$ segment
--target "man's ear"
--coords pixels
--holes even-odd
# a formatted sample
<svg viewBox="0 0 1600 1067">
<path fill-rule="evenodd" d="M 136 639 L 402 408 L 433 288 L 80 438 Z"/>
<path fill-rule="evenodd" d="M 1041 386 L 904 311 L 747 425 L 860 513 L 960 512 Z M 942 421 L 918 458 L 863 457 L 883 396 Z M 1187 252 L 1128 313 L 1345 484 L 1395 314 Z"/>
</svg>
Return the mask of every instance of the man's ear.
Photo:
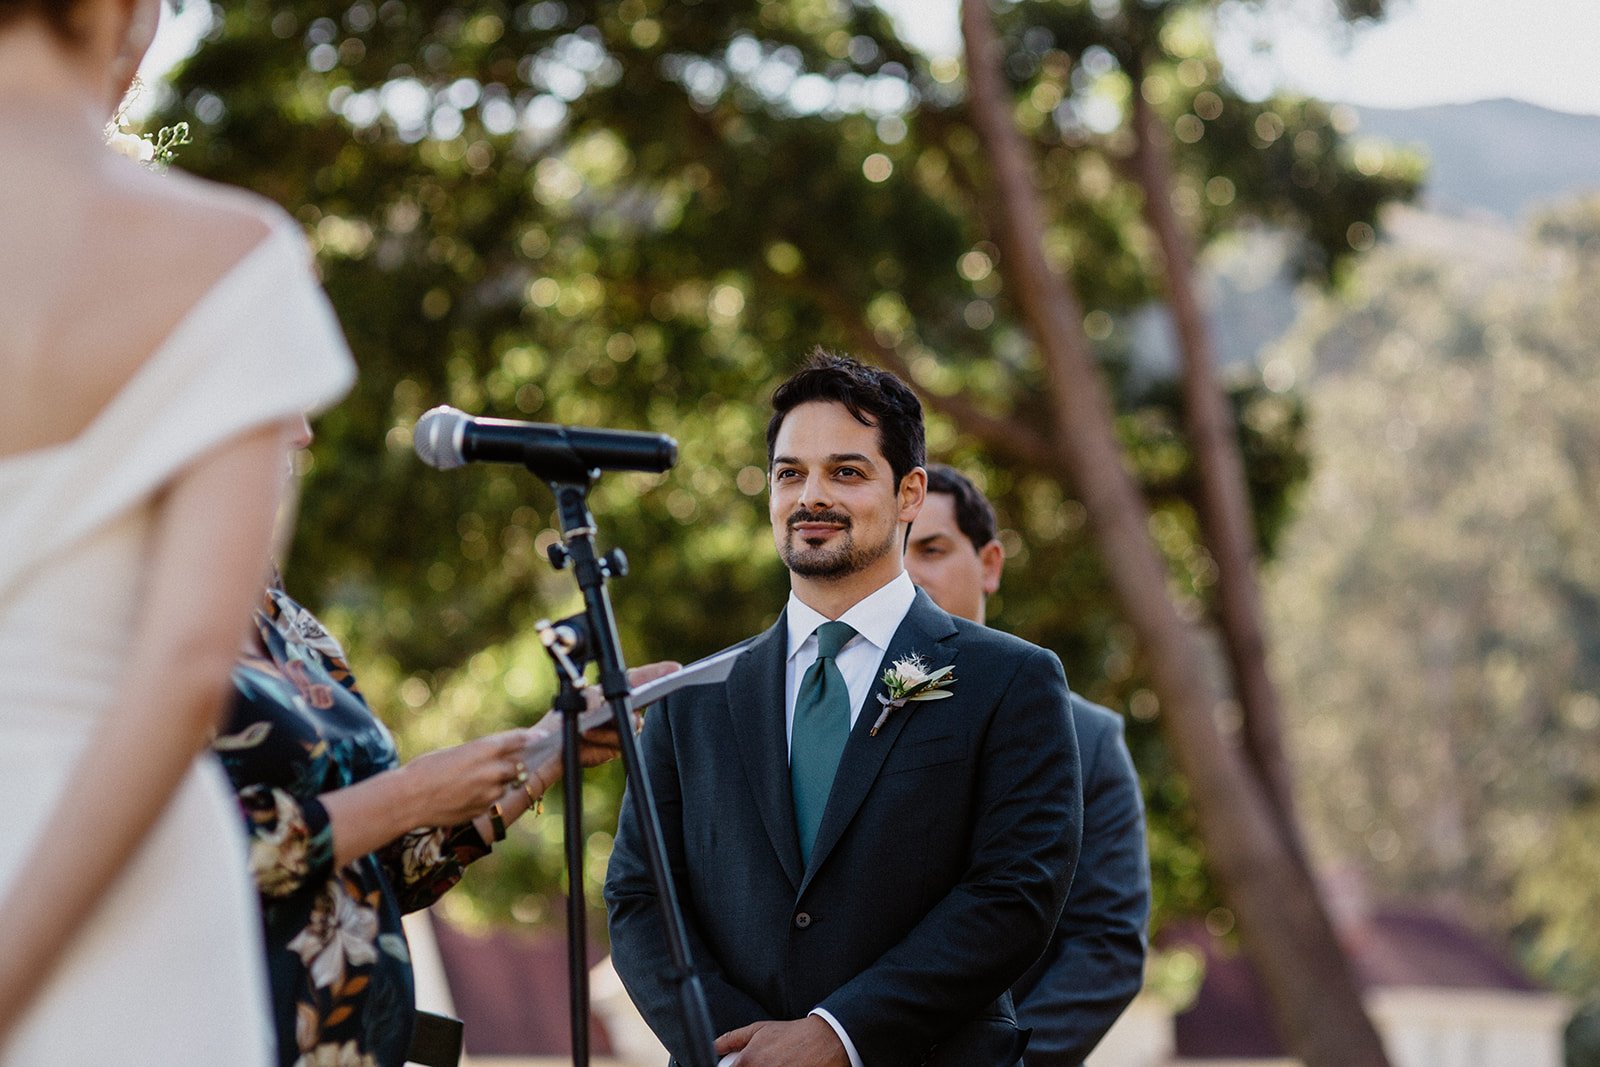
<svg viewBox="0 0 1600 1067">
<path fill-rule="evenodd" d="M 983 592 L 986 596 L 995 594 L 999 587 L 1004 564 L 1004 549 L 998 539 L 992 539 L 978 550 Z"/>
<path fill-rule="evenodd" d="M 910 523 L 918 516 L 925 502 L 927 493 L 927 472 L 923 467 L 919 466 L 914 468 L 901 479 L 898 492 L 899 507 L 898 522 Z"/>
</svg>

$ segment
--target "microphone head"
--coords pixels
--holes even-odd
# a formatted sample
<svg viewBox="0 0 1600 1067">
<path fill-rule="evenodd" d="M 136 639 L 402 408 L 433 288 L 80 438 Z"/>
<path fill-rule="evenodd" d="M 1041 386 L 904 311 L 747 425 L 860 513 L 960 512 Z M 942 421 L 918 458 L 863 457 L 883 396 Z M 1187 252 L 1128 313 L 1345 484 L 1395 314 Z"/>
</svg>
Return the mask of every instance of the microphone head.
<svg viewBox="0 0 1600 1067">
<path fill-rule="evenodd" d="M 465 413 L 452 407 L 441 405 L 427 411 L 418 420 L 413 435 L 415 452 L 424 463 L 441 470 L 461 467 L 466 461 L 463 452 L 463 438 L 465 430 L 472 418 Z"/>
</svg>

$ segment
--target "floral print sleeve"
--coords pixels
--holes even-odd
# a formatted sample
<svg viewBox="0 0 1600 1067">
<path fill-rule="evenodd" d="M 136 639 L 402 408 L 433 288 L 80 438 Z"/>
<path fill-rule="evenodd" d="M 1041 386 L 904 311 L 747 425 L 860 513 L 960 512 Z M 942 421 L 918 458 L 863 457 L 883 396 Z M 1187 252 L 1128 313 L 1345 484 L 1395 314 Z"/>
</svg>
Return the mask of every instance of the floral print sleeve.
<svg viewBox="0 0 1600 1067">
<path fill-rule="evenodd" d="M 259 890 L 266 897 L 282 897 L 290 895 L 309 883 L 318 884 L 333 874 L 333 853 L 331 824 L 324 806 L 315 798 L 298 799 L 282 789 L 252 784 L 238 791 L 238 800 L 245 816 L 249 838 L 249 866 Z"/>
<path fill-rule="evenodd" d="M 262 647 L 235 663 L 233 700 L 225 733 L 212 744 L 234 785 L 249 837 L 251 866 L 259 889 L 280 1067 L 398 1067 L 405 1061 L 414 1015 L 413 981 L 400 910 L 429 902 L 460 877 L 461 866 L 487 851 L 472 829 L 418 833 L 336 869 L 331 823 L 319 797 L 395 768 L 399 761 L 392 735 L 366 704 L 340 647 L 309 612 L 273 587 L 255 617 Z"/>
<path fill-rule="evenodd" d="M 467 865 L 488 854 L 490 850 L 476 826 L 469 822 L 452 828 L 421 828 L 406 834 L 376 853 L 395 891 L 402 912 L 408 913 L 429 907 L 460 880 Z"/>
</svg>

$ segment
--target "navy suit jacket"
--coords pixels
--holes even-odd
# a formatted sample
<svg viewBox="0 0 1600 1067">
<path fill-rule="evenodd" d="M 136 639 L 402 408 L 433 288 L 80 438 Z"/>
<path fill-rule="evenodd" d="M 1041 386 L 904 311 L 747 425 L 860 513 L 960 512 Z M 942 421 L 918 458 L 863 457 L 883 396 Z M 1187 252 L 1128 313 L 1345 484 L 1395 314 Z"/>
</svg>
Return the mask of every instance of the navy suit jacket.
<svg viewBox="0 0 1600 1067">
<path fill-rule="evenodd" d="M 920 590 L 885 655 L 885 665 L 915 651 L 933 668 L 956 665 L 950 699 L 906 704 L 873 736 L 882 682 L 875 683 L 846 745 L 808 864 L 802 864 L 791 797 L 785 718 L 786 627 L 783 619 L 749 644 L 724 685 L 683 689 L 647 713 L 641 748 L 662 820 L 668 858 L 687 920 L 691 951 L 719 1034 L 761 1019 L 799 1019 L 820 1005 L 840 1022 L 868 1067 L 1013 1067 L 1027 1038 L 1017 1027 L 1008 990 L 1049 945 L 1076 866 L 1082 815 L 1077 746 L 1062 669 L 1054 654 L 1006 634 L 949 617 Z M 630 797 L 623 807 L 606 883 L 614 966 L 639 1009 L 674 1057 L 681 1060 L 685 1045 L 657 903 Z"/>
<path fill-rule="evenodd" d="M 1123 738 L 1123 721 L 1117 714 L 1073 694 L 1072 706 L 1083 775 L 1084 816 L 1080 860 L 1074 881 L 1050 948 L 1014 988 L 1018 1020 L 1033 1031 L 1025 1056 L 1026 1067 L 1079 1067 L 1142 987 L 1150 897 L 1150 874 L 1139 780 Z"/>
</svg>

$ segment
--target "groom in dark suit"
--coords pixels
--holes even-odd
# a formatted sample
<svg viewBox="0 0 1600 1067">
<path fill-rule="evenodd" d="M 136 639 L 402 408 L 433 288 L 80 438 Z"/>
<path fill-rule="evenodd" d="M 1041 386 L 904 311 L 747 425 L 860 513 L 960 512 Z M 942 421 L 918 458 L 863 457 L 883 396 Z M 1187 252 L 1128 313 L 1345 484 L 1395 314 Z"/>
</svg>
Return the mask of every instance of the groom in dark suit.
<svg viewBox="0 0 1600 1067">
<path fill-rule="evenodd" d="M 791 575 L 791 598 L 775 626 L 751 641 L 725 684 L 684 689 L 648 713 L 642 741 L 696 963 L 719 1037 L 716 1051 L 745 1067 L 1013 1067 L 1025 1044 L 1008 992 L 1049 943 L 1076 865 L 1082 813 L 1077 748 L 1060 661 L 1047 650 L 947 615 L 913 587 L 901 564 L 905 537 L 927 491 L 921 407 L 913 393 L 891 374 L 821 353 L 776 391 L 768 430 L 770 513 L 776 546 Z M 606 885 L 615 968 L 647 1021 L 677 1058 L 686 1044 L 656 901 L 631 804 L 624 804 Z"/>
</svg>

